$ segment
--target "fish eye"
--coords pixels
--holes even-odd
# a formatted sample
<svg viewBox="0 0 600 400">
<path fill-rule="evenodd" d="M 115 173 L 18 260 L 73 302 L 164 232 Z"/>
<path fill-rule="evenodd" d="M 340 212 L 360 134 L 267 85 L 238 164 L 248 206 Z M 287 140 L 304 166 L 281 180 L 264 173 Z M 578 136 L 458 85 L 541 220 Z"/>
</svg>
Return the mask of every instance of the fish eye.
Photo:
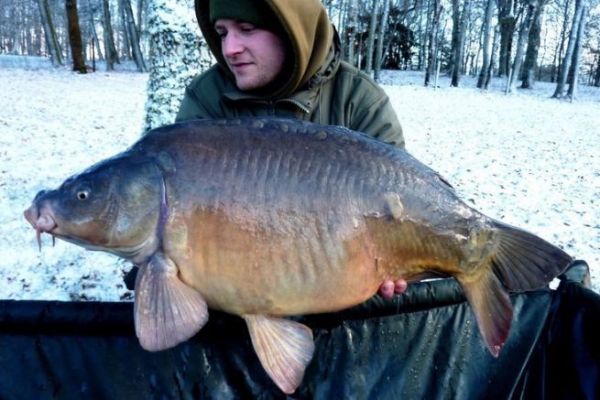
<svg viewBox="0 0 600 400">
<path fill-rule="evenodd" d="M 87 200 L 89 197 L 89 190 L 79 190 L 76 195 L 78 200 Z"/>
</svg>

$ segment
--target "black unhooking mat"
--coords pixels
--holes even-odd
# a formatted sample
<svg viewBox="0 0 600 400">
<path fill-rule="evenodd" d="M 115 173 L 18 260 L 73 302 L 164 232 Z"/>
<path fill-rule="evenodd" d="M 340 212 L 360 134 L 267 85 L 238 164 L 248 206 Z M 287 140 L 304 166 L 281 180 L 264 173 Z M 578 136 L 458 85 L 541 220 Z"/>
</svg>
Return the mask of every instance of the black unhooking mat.
<svg viewBox="0 0 600 400">
<path fill-rule="evenodd" d="M 586 263 L 576 262 L 563 277 L 557 290 L 542 290 L 512 296 L 515 312 L 509 339 L 496 360 L 485 349 L 472 313 L 455 281 L 451 279 L 411 284 L 407 293 L 387 302 L 377 297 L 360 306 L 339 313 L 306 317 L 300 320 L 313 328 L 317 348 L 301 386 L 290 398 L 319 399 L 599 399 L 600 323 L 600 296 L 580 284 L 587 271 Z M 285 398 L 264 372 L 252 348 L 245 324 L 240 318 L 212 311 L 209 322 L 197 336 L 171 350 L 151 354 L 140 348 L 133 332 L 132 303 L 81 303 L 2 301 L 0 305 L 0 399 L 272 399 Z"/>
</svg>

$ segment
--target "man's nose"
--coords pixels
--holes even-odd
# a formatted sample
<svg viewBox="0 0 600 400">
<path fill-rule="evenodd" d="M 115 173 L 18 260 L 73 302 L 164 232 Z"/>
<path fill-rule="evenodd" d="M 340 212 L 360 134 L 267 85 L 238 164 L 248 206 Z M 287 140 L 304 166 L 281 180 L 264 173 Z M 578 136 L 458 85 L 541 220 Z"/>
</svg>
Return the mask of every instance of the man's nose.
<svg viewBox="0 0 600 400">
<path fill-rule="evenodd" d="M 222 42 L 222 48 L 223 56 L 227 58 L 227 57 L 231 57 L 237 55 L 243 51 L 243 44 L 241 40 L 235 34 L 229 33 Z"/>
</svg>

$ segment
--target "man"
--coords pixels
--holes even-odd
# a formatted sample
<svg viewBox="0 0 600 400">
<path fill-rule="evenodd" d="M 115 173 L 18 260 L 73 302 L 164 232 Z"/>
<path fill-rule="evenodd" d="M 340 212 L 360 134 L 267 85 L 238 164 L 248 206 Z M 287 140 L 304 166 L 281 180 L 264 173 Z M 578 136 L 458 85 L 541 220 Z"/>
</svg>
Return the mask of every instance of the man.
<svg viewBox="0 0 600 400">
<path fill-rule="evenodd" d="M 328 18 L 322 3 L 317 0 L 277 0 L 273 1 L 233 0 L 196 0 L 196 16 L 203 34 L 218 63 L 209 70 L 195 78 L 187 88 L 176 121 L 204 118 L 228 118 L 244 116 L 273 116 L 297 118 L 323 124 L 339 125 L 366 133 L 382 141 L 404 148 L 404 141 L 400 124 L 385 92 L 369 77 L 340 59 L 339 39 Z M 380 294 L 387 299 L 406 290 L 406 281 L 385 281 L 381 286 Z"/>
<path fill-rule="evenodd" d="M 339 39 L 327 16 L 324 8 L 319 0 L 277 0 L 273 1 L 231 0 L 196 0 L 196 13 L 201 30 L 218 63 L 205 73 L 195 78 L 186 91 L 177 117 L 178 121 L 196 118 L 222 118 L 258 115 L 272 115 L 297 118 L 324 124 L 340 125 L 363 132 L 399 147 L 404 147 L 401 127 L 385 93 L 374 81 L 340 59 Z"/>
</svg>

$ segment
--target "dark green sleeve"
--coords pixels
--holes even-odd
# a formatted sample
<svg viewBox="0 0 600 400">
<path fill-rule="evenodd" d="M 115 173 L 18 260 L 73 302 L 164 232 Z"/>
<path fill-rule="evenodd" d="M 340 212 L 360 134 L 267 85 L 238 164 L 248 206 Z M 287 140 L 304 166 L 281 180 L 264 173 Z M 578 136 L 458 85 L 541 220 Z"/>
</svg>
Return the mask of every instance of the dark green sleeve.
<svg viewBox="0 0 600 400">
<path fill-rule="evenodd" d="M 405 143 L 401 126 L 395 111 L 392 106 L 386 94 L 380 88 L 381 92 L 371 103 L 371 101 L 357 109 L 356 115 L 353 119 L 354 125 L 352 129 L 366 133 L 381 141 L 388 143 L 400 148 L 405 148 Z"/>
<path fill-rule="evenodd" d="M 176 118 L 176 122 L 180 122 L 195 119 L 222 118 L 227 116 L 226 110 L 224 110 L 220 100 L 223 92 L 226 91 L 226 80 L 219 68 L 215 65 L 208 70 L 194 77 L 185 90 Z"/>
<path fill-rule="evenodd" d="M 343 116 L 344 124 L 348 128 L 365 133 L 379 140 L 393 145 L 400 148 L 404 148 L 404 139 L 401 126 L 395 111 L 390 102 L 389 98 L 383 88 L 370 77 L 354 67 L 342 62 L 336 78 L 333 96 L 338 99 L 331 102 Z"/>
<path fill-rule="evenodd" d="M 211 118 L 208 112 L 202 103 L 197 97 L 193 91 L 188 87 L 185 91 L 184 96 L 182 100 L 176 117 L 175 122 L 181 122 L 190 120 L 195 119 L 200 119 Z"/>
</svg>

